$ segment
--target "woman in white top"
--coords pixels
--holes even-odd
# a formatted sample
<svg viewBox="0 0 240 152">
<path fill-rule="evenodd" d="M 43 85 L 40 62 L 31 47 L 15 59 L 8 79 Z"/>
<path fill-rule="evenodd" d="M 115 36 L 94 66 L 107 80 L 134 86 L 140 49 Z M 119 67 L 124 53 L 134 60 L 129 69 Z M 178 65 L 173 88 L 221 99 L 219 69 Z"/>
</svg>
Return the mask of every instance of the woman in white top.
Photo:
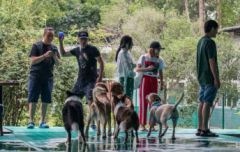
<svg viewBox="0 0 240 152">
<path fill-rule="evenodd" d="M 139 93 L 140 91 L 140 97 L 139 95 L 140 100 L 139 109 L 140 116 L 139 116 L 141 128 L 141 131 L 148 131 L 145 127 L 147 120 L 147 109 L 148 103 L 146 100 L 146 96 L 151 93 L 158 93 L 158 83 L 157 79 L 159 76 L 160 80 L 160 90 L 164 89 L 163 88 L 163 74 L 162 70 L 166 67 L 164 60 L 160 57 L 159 56 L 160 50 L 163 49 L 158 41 L 153 41 L 150 46 L 150 48 L 148 52 L 148 54 L 144 55 L 141 56 L 138 61 L 136 71 L 139 72 L 144 72 L 140 86 Z M 157 131 L 154 129 L 153 127 L 153 131 Z M 150 108 L 150 103 L 149 106 Z"/>
<path fill-rule="evenodd" d="M 132 37 L 126 35 L 121 38 L 120 45 L 117 51 L 115 59 L 117 63 L 117 69 L 120 83 L 121 83 L 124 89 L 124 93 L 127 94 L 132 100 L 133 94 L 133 90 L 135 73 L 133 70 L 136 66 L 132 57 L 130 53 L 130 51 L 132 48 L 133 44 Z"/>
</svg>

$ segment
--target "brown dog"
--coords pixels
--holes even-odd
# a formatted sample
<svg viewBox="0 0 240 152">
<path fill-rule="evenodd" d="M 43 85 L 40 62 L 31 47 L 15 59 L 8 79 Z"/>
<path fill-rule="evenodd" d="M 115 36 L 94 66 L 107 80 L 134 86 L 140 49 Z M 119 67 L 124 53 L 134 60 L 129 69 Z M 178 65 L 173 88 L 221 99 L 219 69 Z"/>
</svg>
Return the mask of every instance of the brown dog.
<svg viewBox="0 0 240 152">
<path fill-rule="evenodd" d="M 159 134 L 159 138 L 160 137 L 164 136 L 168 128 L 168 126 L 166 123 L 168 119 L 172 119 L 173 126 L 172 135 L 172 139 L 175 139 L 175 128 L 177 124 L 177 119 L 178 121 L 179 115 L 177 109 L 178 104 L 181 102 L 184 95 L 184 92 L 178 101 L 173 105 L 165 104 L 161 104 L 161 98 L 155 93 L 149 93 L 151 94 L 147 95 L 147 101 L 151 104 L 150 113 L 150 128 L 147 136 L 150 136 L 152 127 L 153 127 L 154 123 L 158 123 L 160 128 Z M 165 129 L 163 133 L 162 132 L 162 125 L 164 125 Z"/>
<path fill-rule="evenodd" d="M 111 89 L 112 99 L 111 104 L 111 108 L 113 112 L 114 110 L 115 104 L 114 99 L 117 99 L 112 97 L 115 96 L 119 99 L 123 97 L 124 95 L 124 90 L 121 84 L 122 83 L 115 82 L 113 84 L 112 82 Z M 125 98 L 125 102 L 126 106 L 134 110 L 134 106 L 132 100 L 129 96 L 126 96 Z M 115 116 L 113 113 L 114 125 L 114 129 L 116 124 Z"/>
<path fill-rule="evenodd" d="M 115 82 L 113 84 L 112 82 L 111 88 L 111 92 L 112 96 L 117 96 L 118 98 L 122 98 L 124 95 L 124 90 L 121 84 L 122 83 Z M 132 100 L 129 96 L 126 96 L 125 101 L 126 106 L 131 108 L 134 109 L 134 106 Z M 112 102 L 112 109 L 113 111 L 113 106 L 114 102 Z"/>
<path fill-rule="evenodd" d="M 114 138 L 115 140 L 118 136 L 120 130 L 124 132 L 125 132 L 126 136 L 125 137 L 124 143 L 125 145 L 128 139 L 128 132 L 130 129 L 132 133 L 132 137 L 134 137 L 133 131 L 134 129 L 136 136 L 136 140 L 138 144 L 139 141 L 138 136 L 138 132 L 137 132 L 139 128 L 139 118 L 137 113 L 131 108 L 126 106 L 125 101 L 126 95 L 119 99 L 118 97 L 113 95 L 114 100 L 114 110 L 113 112 L 116 119 L 116 127 L 114 130 Z"/>
<path fill-rule="evenodd" d="M 103 133 L 102 137 L 105 138 L 106 136 L 106 126 L 108 122 L 108 135 L 111 136 L 111 104 L 107 95 L 108 90 L 105 84 L 101 82 L 99 82 L 99 84 L 98 82 L 93 90 L 93 102 L 89 109 L 89 113 L 87 121 L 87 124 L 85 132 L 85 137 L 87 137 L 88 136 L 89 126 L 92 121 L 93 120 L 97 120 L 97 135 L 100 135 L 100 121 L 103 127 Z"/>
</svg>

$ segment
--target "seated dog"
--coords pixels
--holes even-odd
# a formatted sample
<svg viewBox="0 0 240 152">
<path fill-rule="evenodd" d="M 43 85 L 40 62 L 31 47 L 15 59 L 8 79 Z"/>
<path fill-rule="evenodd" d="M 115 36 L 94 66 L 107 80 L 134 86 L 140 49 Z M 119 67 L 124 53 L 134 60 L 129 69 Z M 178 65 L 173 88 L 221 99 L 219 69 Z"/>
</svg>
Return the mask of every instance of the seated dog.
<svg viewBox="0 0 240 152">
<path fill-rule="evenodd" d="M 158 123 L 160 128 L 159 135 L 159 137 L 163 137 L 166 132 L 168 128 L 168 126 L 166 123 L 168 119 L 172 119 L 173 128 L 172 133 L 172 139 L 175 139 L 175 128 L 177 124 L 177 119 L 178 121 L 179 115 L 177 109 L 178 104 L 181 102 L 184 95 L 184 92 L 178 101 L 173 105 L 165 104 L 161 104 L 161 98 L 155 93 L 149 93 L 151 94 L 147 95 L 147 101 L 151 104 L 150 111 L 150 128 L 148 132 L 147 136 L 150 136 L 152 127 L 153 127 L 154 123 Z M 162 132 L 162 125 L 164 125 L 165 129 L 163 133 Z"/>
<path fill-rule="evenodd" d="M 91 106 L 89 108 L 89 113 L 87 121 L 87 125 L 86 127 L 85 134 L 86 138 L 88 136 L 89 126 L 92 121 L 93 120 L 97 120 L 97 135 L 100 135 L 100 121 L 103 127 L 103 133 L 102 137 L 105 138 L 106 136 L 106 126 L 108 122 L 108 135 L 111 136 L 111 104 L 107 95 L 108 90 L 105 84 L 101 82 L 99 82 L 99 84 L 98 82 L 93 90 L 93 102 Z"/>
<path fill-rule="evenodd" d="M 82 139 L 85 145 L 86 143 L 84 133 L 84 120 L 83 109 L 82 105 L 81 100 L 78 95 L 79 94 L 75 94 L 69 91 L 67 91 L 67 98 L 65 101 L 64 108 L 63 106 L 62 113 L 62 117 L 65 128 L 67 132 L 67 139 L 66 143 L 69 144 L 71 144 L 71 130 L 74 130 L 75 132 L 79 131 L 79 139 L 78 137 L 79 142 L 82 142 Z"/>
<path fill-rule="evenodd" d="M 126 136 L 124 142 L 125 145 L 128 139 L 128 132 L 131 128 L 132 132 L 132 136 L 134 136 L 133 134 L 133 130 L 135 130 L 136 138 L 137 142 L 139 142 L 138 136 L 138 132 L 137 132 L 139 128 L 139 118 L 137 113 L 131 108 L 126 106 L 125 101 L 126 95 L 119 99 L 118 97 L 113 95 L 114 100 L 114 114 L 116 121 L 116 127 L 114 130 L 114 138 L 115 140 L 118 136 L 120 130 L 124 132 L 125 132 Z"/>
</svg>

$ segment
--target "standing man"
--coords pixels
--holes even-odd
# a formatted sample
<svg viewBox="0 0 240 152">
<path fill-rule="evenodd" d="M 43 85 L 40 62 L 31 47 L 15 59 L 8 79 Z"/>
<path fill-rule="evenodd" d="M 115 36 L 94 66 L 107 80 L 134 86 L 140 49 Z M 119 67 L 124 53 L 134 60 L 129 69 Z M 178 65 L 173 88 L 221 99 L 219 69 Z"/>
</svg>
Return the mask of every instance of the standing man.
<svg viewBox="0 0 240 152">
<path fill-rule="evenodd" d="M 59 60 L 60 56 L 55 45 L 51 44 L 54 38 L 54 29 L 50 27 L 46 27 L 44 31 L 43 38 L 43 40 L 34 44 L 33 45 L 31 51 L 30 50 L 31 64 L 30 75 L 28 85 L 28 89 L 27 87 L 28 92 L 29 112 L 30 116 L 29 123 L 27 126 L 28 129 L 33 129 L 34 127 L 34 122 L 33 120 L 39 96 L 41 93 L 41 116 L 39 128 L 49 128 L 45 121 L 45 117 L 47 112 L 47 107 L 52 101 L 53 79 L 53 69 L 54 65 L 58 66 L 59 64 Z"/>
<path fill-rule="evenodd" d="M 93 101 L 92 96 L 92 91 L 95 86 L 96 83 L 101 81 L 102 79 L 103 72 L 104 68 L 104 63 L 101 56 L 99 51 L 95 46 L 88 44 L 89 40 L 88 32 L 86 31 L 80 31 L 78 34 L 78 41 L 81 47 L 77 47 L 69 51 L 65 51 L 64 47 L 63 46 L 63 41 L 64 37 L 60 38 L 59 37 L 61 55 L 64 57 L 75 56 L 78 62 L 79 69 L 78 73 L 78 77 L 76 82 L 72 90 L 72 92 L 80 94 L 82 99 L 85 95 L 89 106 L 90 107 Z M 99 74 L 98 76 L 97 69 L 97 61 L 100 65 L 100 69 Z M 95 132 L 97 128 L 93 121 L 93 123 L 91 127 Z"/>
<path fill-rule="evenodd" d="M 208 127 L 208 122 L 210 114 L 210 109 L 216 96 L 217 92 L 220 87 L 219 73 L 218 66 L 217 57 L 217 53 L 215 41 L 210 38 L 215 38 L 218 31 L 218 23 L 213 20 L 209 20 L 205 22 L 204 27 L 205 35 L 199 40 L 197 48 L 197 76 L 200 87 L 199 95 L 198 114 L 198 129 L 196 135 L 198 136 L 217 137 L 219 136 L 215 133 L 211 132 Z"/>
</svg>

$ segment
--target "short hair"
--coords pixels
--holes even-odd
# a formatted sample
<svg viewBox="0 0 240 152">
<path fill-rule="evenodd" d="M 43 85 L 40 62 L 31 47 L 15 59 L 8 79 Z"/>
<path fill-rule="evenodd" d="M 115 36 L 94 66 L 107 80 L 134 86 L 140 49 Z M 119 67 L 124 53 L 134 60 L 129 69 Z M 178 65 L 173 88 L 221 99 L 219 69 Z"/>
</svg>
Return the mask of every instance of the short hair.
<svg viewBox="0 0 240 152">
<path fill-rule="evenodd" d="M 53 31 L 55 30 L 51 27 L 46 27 L 44 30 L 44 35 L 49 31 Z"/>
<path fill-rule="evenodd" d="M 205 33 L 209 33 L 211 30 L 213 26 L 215 29 L 218 28 L 218 23 L 214 20 L 209 20 L 207 21 L 206 21 L 204 25 L 204 29 Z"/>
</svg>

